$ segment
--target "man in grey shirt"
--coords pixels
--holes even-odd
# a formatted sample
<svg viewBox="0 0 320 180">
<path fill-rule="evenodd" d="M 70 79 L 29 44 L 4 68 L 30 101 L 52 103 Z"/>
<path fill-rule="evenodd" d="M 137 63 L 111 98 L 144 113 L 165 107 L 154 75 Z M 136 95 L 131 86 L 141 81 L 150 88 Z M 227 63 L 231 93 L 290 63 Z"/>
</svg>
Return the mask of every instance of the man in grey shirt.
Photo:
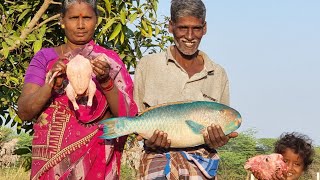
<svg viewBox="0 0 320 180">
<path fill-rule="evenodd" d="M 171 5 L 171 19 L 169 23 L 169 32 L 173 34 L 175 45 L 171 46 L 164 52 L 145 56 L 139 62 L 135 72 L 134 83 L 134 99 L 138 106 L 140 112 L 144 111 L 146 108 L 162 104 L 180 101 L 196 100 L 205 101 L 213 101 L 229 105 L 229 84 L 227 75 L 224 69 L 219 65 L 214 62 L 203 52 L 198 49 L 200 43 L 202 38 L 206 33 L 207 29 L 205 18 L 206 10 L 202 0 L 172 0 Z M 235 132 L 225 136 L 220 126 L 213 125 L 207 127 L 207 131 L 203 134 L 206 144 L 192 148 L 180 149 L 170 148 L 170 140 L 165 132 L 159 131 L 155 131 L 152 137 L 145 141 L 145 150 L 140 162 L 139 173 L 139 179 L 211 179 L 215 177 L 218 164 L 219 158 L 215 149 L 224 145 L 231 139 L 239 135 Z M 201 167 L 201 163 L 196 162 L 191 157 L 200 156 L 201 161 L 207 161 L 210 166 Z M 139 135 L 137 139 L 142 139 Z"/>
</svg>

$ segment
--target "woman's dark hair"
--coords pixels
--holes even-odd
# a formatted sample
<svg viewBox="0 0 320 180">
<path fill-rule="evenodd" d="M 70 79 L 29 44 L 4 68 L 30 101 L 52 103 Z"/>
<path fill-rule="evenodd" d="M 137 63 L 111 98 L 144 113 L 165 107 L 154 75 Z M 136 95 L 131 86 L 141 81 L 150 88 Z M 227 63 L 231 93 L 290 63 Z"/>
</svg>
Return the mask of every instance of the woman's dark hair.
<svg viewBox="0 0 320 180">
<path fill-rule="evenodd" d="M 308 136 L 295 132 L 291 132 L 293 133 L 283 133 L 280 137 L 280 138 L 275 144 L 275 148 L 274 152 L 280 154 L 284 153 L 287 148 L 291 149 L 302 158 L 303 162 L 303 170 L 307 170 L 309 165 L 312 163 L 314 154 L 314 149 L 312 145 L 312 141 Z"/>
<path fill-rule="evenodd" d="M 95 0 L 62 0 L 62 5 L 61 12 L 63 16 L 66 12 L 69 6 L 75 3 L 78 3 L 83 2 L 89 4 L 93 9 L 96 15 L 98 16 L 97 1 Z"/>
</svg>

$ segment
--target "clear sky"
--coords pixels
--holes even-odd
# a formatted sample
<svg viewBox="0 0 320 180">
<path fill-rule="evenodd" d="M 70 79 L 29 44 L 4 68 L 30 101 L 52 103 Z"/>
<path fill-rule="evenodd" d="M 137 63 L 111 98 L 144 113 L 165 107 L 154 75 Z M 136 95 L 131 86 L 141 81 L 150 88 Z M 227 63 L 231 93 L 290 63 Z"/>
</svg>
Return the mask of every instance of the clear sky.
<svg viewBox="0 0 320 180">
<path fill-rule="evenodd" d="M 207 10 L 207 20 L 208 30 L 201 43 L 200 49 L 204 51 L 227 71 L 229 77 L 231 92 L 231 106 L 238 110 L 243 116 L 243 123 L 239 130 L 240 132 L 252 128 L 258 130 L 257 137 L 268 137 L 273 138 L 277 137 L 283 132 L 290 132 L 295 131 L 303 133 L 311 137 L 317 145 L 320 145 L 320 41 L 320 0 L 314 0 L 244 0 L 238 1 L 204 0 Z M 159 0 L 158 15 L 170 15 L 170 0 Z"/>
</svg>

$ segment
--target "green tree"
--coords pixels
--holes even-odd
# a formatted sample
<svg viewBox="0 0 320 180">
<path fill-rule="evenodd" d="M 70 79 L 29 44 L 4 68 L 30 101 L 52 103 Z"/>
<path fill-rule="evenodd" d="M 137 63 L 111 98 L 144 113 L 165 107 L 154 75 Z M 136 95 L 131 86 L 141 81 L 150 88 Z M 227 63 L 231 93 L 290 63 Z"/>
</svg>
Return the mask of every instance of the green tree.
<svg viewBox="0 0 320 180">
<path fill-rule="evenodd" d="M 269 154 L 274 152 L 274 148 L 275 142 L 278 140 L 275 138 L 261 138 L 257 140 L 257 144 L 258 143 L 256 148 L 257 150 L 258 151 L 264 154 Z"/>
<path fill-rule="evenodd" d="M 13 137 L 12 136 L 13 130 L 7 127 L 1 127 L 0 125 L 0 147 L 2 147 L 3 143 L 10 141 Z"/>
<path fill-rule="evenodd" d="M 60 14 L 59 10 L 61 5 L 61 1 L 47 0 L 29 0 L 25 1 L 11 0 L 0 0 L 0 86 L 0 114 L 3 118 L 6 113 L 10 115 L 4 119 L 0 118 L 0 124 L 8 124 L 11 119 L 15 119 L 13 125 L 17 124 L 18 133 L 20 131 L 23 124 L 21 120 L 16 114 L 17 107 L 16 103 L 22 88 L 24 75 L 27 67 L 33 55 L 43 47 L 48 47 L 61 44 L 64 40 L 64 36 L 62 31 L 59 26 Z M 138 0 L 105 0 L 99 2 L 99 17 L 97 31 L 95 35 L 95 39 L 97 43 L 103 46 L 117 51 L 130 71 L 136 64 L 137 60 L 146 53 L 158 51 L 166 47 L 167 42 L 171 41 L 165 26 L 167 22 L 158 22 L 156 14 L 158 0 L 146 0 L 142 1 Z M 31 122 L 23 125 L 26 130 L 31 129 Z"/>
<path fill-rule="evenodd" d="M 304 174 L 301 179 L 303 180 L 316 179 L 316 173 L 319 172 L 320 172 L 320 147 L 315 147 L 315 153 L 313 162 L 310 166 L 309 168 Z"/>
<path fill-rule="evenodd" d="M 31 169 L 32 153 L 32 139 L 34 138 L 27 133 L 21 132 L 18 137 L 19 140 L 17 144 L 16 149 L 14 152 L 15 154 L 20 156 L 19 159 L 19 166 L 23 167 L 25 170 L 26 171 L 30 170 Z"/>
<path fill-rule="evenodd" d="M 230 180 L 235 179 L 245 179 L 246 175 L 247 174 L 245 168 L 244 170 L 244 165 L 247 159 L 257 154 L 258 154 L 257 147 L 257 140 L 254 135 L 256 134 L 256 131 L 252 130 L 247 130 L 247 131 L 239 133 L 238 137 L 230 140 L 226 145 L 222 147 L 217 150 L 219 155 L 221 159 L 219 166 L 218 175 L 218 179 L 226 179 Z"/>
</svg>

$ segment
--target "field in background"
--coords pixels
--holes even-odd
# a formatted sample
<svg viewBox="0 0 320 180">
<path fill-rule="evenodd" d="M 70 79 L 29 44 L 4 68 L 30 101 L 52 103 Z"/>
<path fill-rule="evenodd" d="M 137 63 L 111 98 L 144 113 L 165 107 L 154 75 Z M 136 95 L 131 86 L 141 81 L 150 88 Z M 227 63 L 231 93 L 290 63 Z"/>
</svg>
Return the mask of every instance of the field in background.
<svg viewBox="0 0 320 180">
<path fill-rule="evenodd" d="M 0 180 L 26 180 L 30 179 L 30 171 L 25 172 L 23 168 L 0 168 Z"/>
</svg>

